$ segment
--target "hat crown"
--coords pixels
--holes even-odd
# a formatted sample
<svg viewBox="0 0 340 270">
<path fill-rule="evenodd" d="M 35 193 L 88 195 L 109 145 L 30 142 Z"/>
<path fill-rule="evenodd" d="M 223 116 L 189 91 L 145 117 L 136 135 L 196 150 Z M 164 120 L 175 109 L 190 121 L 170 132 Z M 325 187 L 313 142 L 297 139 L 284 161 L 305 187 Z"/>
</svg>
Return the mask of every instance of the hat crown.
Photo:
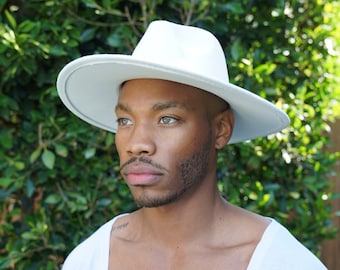
<svg viewBox="0 0 340 270">
<path fill-rule="evenodd" d="M 164 66 L 164 65 L 178 69 L 204 77 L 225 83 L 229 83 L 228 71 L 223 50 L 219 42 L 214 35 L 207 31 L 196 27 L 180 25 L 166 21 L 154 21 L 149 26 L 133 52 L 132 56 L 137 59 L 143 60 Z"/>
</svg>

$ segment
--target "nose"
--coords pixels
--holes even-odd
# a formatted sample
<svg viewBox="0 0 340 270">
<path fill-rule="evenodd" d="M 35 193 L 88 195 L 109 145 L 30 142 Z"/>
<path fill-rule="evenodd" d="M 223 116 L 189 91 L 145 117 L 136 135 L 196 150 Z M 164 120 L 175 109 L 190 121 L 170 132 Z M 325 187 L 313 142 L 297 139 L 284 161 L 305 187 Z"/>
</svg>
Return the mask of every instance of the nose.
<svg viewBox="0 0 340 270">
<path fill-rule="evenodd" d="M 155 153 L 156 149 L 156 145 L 153 137 L 153 133 L 152 129 L 151 129 L 146 126 L 144 126 L 140 125 L 139 127 L 135 126 L 131 132 L 129 138 L 127 142 L 127 148 L 126 148 L 129 155 L 134 156 L 138 156 L 142 155 L 151 156 Z"/>
</svg>

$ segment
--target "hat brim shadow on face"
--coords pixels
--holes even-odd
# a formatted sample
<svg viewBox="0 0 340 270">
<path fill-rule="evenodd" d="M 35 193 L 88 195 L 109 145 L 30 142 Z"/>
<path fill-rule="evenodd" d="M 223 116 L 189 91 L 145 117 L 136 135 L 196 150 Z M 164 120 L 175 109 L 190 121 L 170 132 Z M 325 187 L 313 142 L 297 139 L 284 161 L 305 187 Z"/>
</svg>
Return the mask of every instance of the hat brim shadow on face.
<svg viewBox="0 0 340 270">
<path fill-rule="evenodd" d="M 134 79 L 143 78 L 162 79 L 190 85 L 212 93 L 228 102 L 233 110 L 235 121 L 233 133 L 228 144 L 245 141 L 275 133 L 288 126 L 290 121 L 286 114 L 270 102 L 238 86 L 193 73 L 185 69 L 171 67 L 136 58 L 130 55 L 101 54 L 82 57 L 73 61 L 64 67 L 57 78 L 57 88 L 61 99 L 68 109 L 81 119 L 99 128 L 115 133 L 117 129 L 116 117 L 114 111 L 118 99 L 120 86 L 123 82 Z"/>
</svg>

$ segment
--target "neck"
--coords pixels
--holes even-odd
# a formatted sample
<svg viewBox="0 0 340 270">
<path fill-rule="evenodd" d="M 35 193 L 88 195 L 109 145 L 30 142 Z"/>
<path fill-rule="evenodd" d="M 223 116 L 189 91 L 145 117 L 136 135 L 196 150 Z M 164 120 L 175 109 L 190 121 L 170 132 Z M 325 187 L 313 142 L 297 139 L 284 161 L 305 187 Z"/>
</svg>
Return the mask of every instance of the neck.
<svg viewBox="0 0 340 270">
<path fill-rule="evenodd" d="M 142 222 L 141 236 L 147 237 L 149 241 L 152 239 L 159 244 L 163 244 L 169 247 L 173 246 L 174 247 L 179 245 L 179 243 L 188 243 L 202 239 L 207 235 L 211 235 L 211 230 L 217 227 L 216 221 L 218 221 L 222 215 L 223 210 L 226 209 L 227 204 L 221 197 L 216 187 L 213 191 L 208 192 L 209 188 L 206 186 L 206 192 L 195 194 L 191 194 L 188 199 L 183 199 L 165 206 L 153 208 L 142 208 L 139 212 Z"/>
</svg>

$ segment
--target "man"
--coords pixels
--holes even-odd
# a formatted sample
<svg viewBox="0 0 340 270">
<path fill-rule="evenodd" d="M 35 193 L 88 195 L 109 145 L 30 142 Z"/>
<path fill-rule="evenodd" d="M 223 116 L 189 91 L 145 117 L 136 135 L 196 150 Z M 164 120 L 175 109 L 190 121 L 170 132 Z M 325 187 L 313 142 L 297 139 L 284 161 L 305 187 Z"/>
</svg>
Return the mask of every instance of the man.
<svg viewBox="0 0 340 270">
<path fill-rule="evenodd" d="M 214 36 L 203 29 L 179 25 L 164 21 L 152 22 L 132 55 L 99 55 L 83 57 L 72 62 L 63 69 L 59 75 L 57 85 L 59 95 L 67 107 L 80 118 L 96 126 L 116 133 L 116 144 L 120 159 L 121 173 L 128 185 L 136 202 L 141 207 L 136 212 L 115 217 L 77 247 L 69 256 L 64 265 L 64 269 L 187 269 L 209 269 L 272 270 L 302 269 L 317 270 L 326 269 L 318 259 L 304 247 L 283 227 L 271 218 L 263 217 L 232 205 L 221 197 L 216 186 L 216 160 L 218 151 L 227 144 L 239 142 L 280 131 L 290 123 L 287 115 L 267 101 L 229 82 L 223 50 Z"/>
</svg>

